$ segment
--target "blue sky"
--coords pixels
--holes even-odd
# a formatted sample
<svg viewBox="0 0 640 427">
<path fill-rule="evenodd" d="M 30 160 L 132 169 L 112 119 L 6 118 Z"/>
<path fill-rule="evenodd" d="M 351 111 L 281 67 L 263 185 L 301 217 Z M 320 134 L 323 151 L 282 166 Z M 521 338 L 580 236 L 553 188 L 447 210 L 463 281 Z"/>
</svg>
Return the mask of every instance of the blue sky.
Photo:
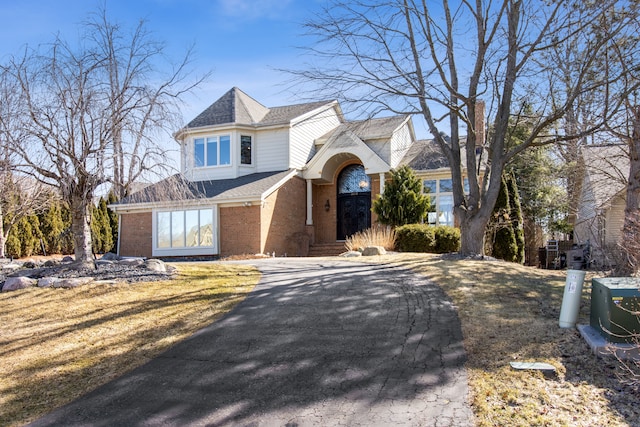
<svg viewBox="0 0 640 427">
<path fill-rule="evenodd" d="M 187 122 L 232 87 L 237 86 L 266 106 L 277 106 L 299 102 L 287 90 L 286 80 L 290 77 L 274 68 L 292 68 L 299 63 L 302 52 L 298 47 L 303 41 L 301 23 L 320 10 L 324 0 L 106 0 L 107 13 L 111 20 L 121 23 L 127 28 L 133 28 L 141 18 L 147 20 L 147 28 L 153 32 L 156 39 L 166 42 L 166 52 L 177 61 L 191 44 L 195 44 L 195 71 L 201 73 L 212 70 L 211 79 L 198 91 L 198 95 L 188 99 L 189 105 L 183 113 Z M 19 53 L 26 44 L 33 46 L 51 41 L 57 33 L 68 42 L 77 40 L 81 22 L 102 4 L 102 0 L 0 0 L 0 62 L 8 55 Z"/>
<path fill-rule="evenodd" d="M 305 53 L 300 47 L 311 41 L 305 37 L 302 23 L 313 18 L 314 14 L 321 12 L 327 0 L 20 0 L 0 0 L 0 63 L 10 54 L 19 54 L 26 45 L 34 46 L 52 41 L 57 33 L 68 42 L 76 42 L 83 22 L 104 3 L 111 21 L 119 22 L 127 29 L 134 29 L 141 18 L 147 21 L 146 27 L 153 33 L 155 39 L 166 43 L 166 53 L 177 61 L 191 45 L 195 45 L 193 70 L 201 74 L 212 70 L 211 78 L 192 96 L 185 98 L 186 106 L 182 112 L 184 121 L 188 122 L 232 87 L 237 86 L 258 101 L 269 107 L 305 102 L 291 93 L 288 82 L 290 76 L 276 69 L 292 69 L 300 67 Z M 430 136 L 422 120 L 414 117 L 416 136 L 423 139 Z M 321 93 L 316 99 L 327 99 Z"/>
</svg>

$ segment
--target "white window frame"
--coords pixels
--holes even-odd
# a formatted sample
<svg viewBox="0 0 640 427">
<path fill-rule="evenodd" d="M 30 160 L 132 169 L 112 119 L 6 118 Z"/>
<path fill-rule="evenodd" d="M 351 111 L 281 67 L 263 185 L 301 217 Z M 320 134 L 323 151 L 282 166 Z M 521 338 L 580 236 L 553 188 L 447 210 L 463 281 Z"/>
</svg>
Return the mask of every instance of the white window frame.
<svg viewBox="0 0 640 427">
<path fill-rule="evenodd" d="M 454 226 L 453 207 L 453 191 L 440 192 L 440 186 L 441 188 L 440 181 L 443 180 L 451 180 L 451 177 L 443 177 L 439 178 L 422 178 L 422 190 L 423 194 L 429 194 L 432 204 L 435 204 L 435 212 L 429 212 L 427 215 L 427 224 L 438 226 L 439 225 L 447 225 Z M 449 215 L 451 215 L 451 224 L 440 224 L 440 216 L 445 213 L 441 213 L 440 204 L 441 198 L 446 196 L 451 197 L 452 203 L 452 208 L 450 213 L 449 211 Z M 428 181 L 435 181 L 436 185 L 436 189 L 435 193 L 427 192 L 425 190 L 426 185 L 424 183 Z M 435 214 L 435 221 L 433 222 L 429 220 L 429 215 Z M 464 178 L 464 181 L 468 183 L 467 178 Z"/>
<path fill-rule="evenodd" d="M 233 166 L 233 139 L 231 134 L 219 134 L 217 135 L 213 135 L 194 137 L 192 143 L 193 166 L 198 169 L 205 168 L 216 168 Z M 220 140 L 225 137 L 228 138 L 229 144 L 229 163 L 220 164 L 221 154 L 221 145 Z M 208 156 L 209 143 L 214 141 L 215 139 L 216 147 L 216 156 L 217 164 L 207 164 Z M 198 165 L 196 155 L 196 141 L 202 140 L 204 145 L 203 160 L 203 165 Z"/>
<path fill-rule="evenodd" d="M 219 239 L 218 216 L 218 211 L 217 206 L 197 206 L 192 207 L 187 207 L 176 209 L 157 209 L 152 211 L 152 256 L 186 256 L 209 255 L 217 255 L 219 252 Z M 183 246 L 163 248 L 158 247 L 158 215 L 161 213 L 167 213 L 182 212 L 185 216 L 187 211 L 191 211 L 211 210 L 212 214 L 212 230 L 213 234 L 212 245 L 200 246 Z M 170 228 L 169 235 L 172 240 L 172 231 Z"/>
</svg>

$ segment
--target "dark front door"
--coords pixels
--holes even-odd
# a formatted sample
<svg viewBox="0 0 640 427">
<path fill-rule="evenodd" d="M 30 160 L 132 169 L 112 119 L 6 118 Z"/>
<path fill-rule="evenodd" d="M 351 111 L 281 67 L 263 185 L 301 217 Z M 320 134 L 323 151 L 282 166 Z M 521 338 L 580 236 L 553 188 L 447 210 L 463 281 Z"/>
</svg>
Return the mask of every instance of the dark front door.
<svg viewBox="0 0 640 427">
<path fill-rule="evenodd" d="M 337 209 L 338 213 L 337 240 L 344 240 L 355 233 L 369 228 L 371 221 L 371 193 L 355 193 L 353 194 L 344 194 L 338 195 L 338 205 Z"/>
<path fill-rule="evenodd" d="M 340 173 L 338 178 L 337 195 L 337 240 L 344 240 L 357 232 L 370 228 L 371 224 L 371 183 L 370 179 L 366 173 L 363 165 L 353 164 L 344 168 Z"/>
</svg>

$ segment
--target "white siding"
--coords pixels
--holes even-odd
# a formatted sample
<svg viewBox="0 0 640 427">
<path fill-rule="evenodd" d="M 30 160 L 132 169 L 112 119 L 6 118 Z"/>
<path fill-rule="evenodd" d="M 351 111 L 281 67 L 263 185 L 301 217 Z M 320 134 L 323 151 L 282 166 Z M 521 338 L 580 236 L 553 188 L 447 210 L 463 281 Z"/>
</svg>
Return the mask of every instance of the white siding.
<svg viewBox="0 0 640 427">
<path fill-rule="evenodd" d="M 597 236 L 598 236 L 596 212 L 595 203 L 596 205 L 595 195 L 588 175 L 586 175 L 583 184 L 574 229 L 574 239 L 579 243 L 584 243 L 589 239 L 593 244 L 597 245 Z"/>
<path fill-rule="evenodd" d="M 411 137 L 411 133 L 408 124 L 404 124 L 398 131 L 396 131 L 393 135 L 391 139 L 390 150 L 390 159 L 389 163 L 392 168 L 395 168 L 400 162 L 403 158 L 410 146 L 412 142 Z"/>
<path fill-rule="evenodd" d="M 289 169 L 288 145 L 289 143 L 289 134 L 288 129 L 279 129 L 277 130 L 267 130 L 256 133 L 255 143 L 256 145 L 257 172 L 280 171 Z"/>
<path fill-rule="evenodd" d="M 390 146 L 390 141 L 386 140 L 376 140 L 374 141 L 365 141 L 368 147 L 372 149 L 382 160 L 388 164 L 390 164 L 391 154 Z"/>
<path fill-rule="evenodd" d="M 290 155 L 289 168 L 302 168 L 311 158 L 315 154 L 314 141 L 339 125 L 340 121 L 334 108 L 330 108 L 304 120 L 294 125 L 291 130 L 290 135 L 290 145 L 289 149 Z"/>
<path fill-rule="evenodd" d="M 607 210 L 606 219 L 606 243 L 609 245 L 619 243 L 622 233 L 622 229 L 624 225 L 625 198 L 621 196 L 616 196 L 611 204 L 611 207 Z"/>
</svg>

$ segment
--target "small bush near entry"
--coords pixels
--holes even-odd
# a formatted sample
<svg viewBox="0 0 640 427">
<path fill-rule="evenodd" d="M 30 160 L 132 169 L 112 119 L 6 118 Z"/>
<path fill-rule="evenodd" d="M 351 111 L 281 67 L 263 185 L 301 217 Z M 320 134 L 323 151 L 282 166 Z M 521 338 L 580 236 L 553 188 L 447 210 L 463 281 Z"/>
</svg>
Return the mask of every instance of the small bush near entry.
<svg viewBox="0 0 640 427">
<path fill-rule="evenodd" d="M 446 253 L 455 252 L 459 251 L 460 247 L 460 231 L 458 228 L 447 226 L 434 226 L 435 232 L 435 253 Z"/>
<path fill-rule="evenodd" d="M 412 224 L 396 227 L 396 246 L 399 251 L 406 252 L 446 253 L 459 250 L 460 244 L 460 231 L 454 227 L 444 226 L 430 226 L 426 224 Z"/>
<path fill-rule="evenodd" d="M 398 250 L 404 252 L 433 252 L 435 245 L 435 232 L 434 228 L 424 224 L 409 224 L 396 228 L 396 245 Z"/>
</svg>

